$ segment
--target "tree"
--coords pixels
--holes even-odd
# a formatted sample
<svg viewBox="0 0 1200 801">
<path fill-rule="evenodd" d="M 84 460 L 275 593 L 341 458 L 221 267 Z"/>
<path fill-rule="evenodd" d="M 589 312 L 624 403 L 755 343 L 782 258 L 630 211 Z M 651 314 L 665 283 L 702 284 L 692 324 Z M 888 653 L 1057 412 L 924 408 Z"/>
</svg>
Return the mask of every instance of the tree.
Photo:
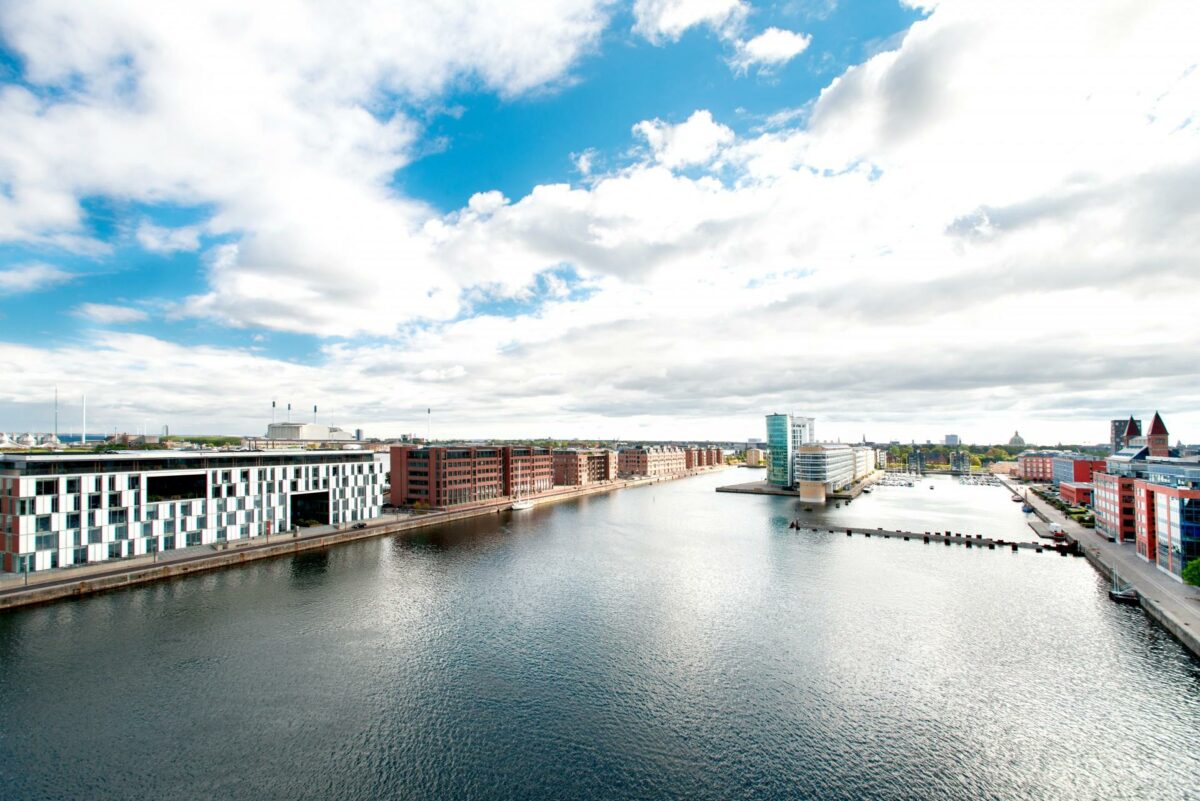
<svg viewBox="0 0 1200 801">
<path fill-rule="evenodd" d="M 1200 558 L 1192 558 L 1183 568 L 1181 576 L 1184 582 L 1196 586 L 1200 586 Z"/>
</svg>

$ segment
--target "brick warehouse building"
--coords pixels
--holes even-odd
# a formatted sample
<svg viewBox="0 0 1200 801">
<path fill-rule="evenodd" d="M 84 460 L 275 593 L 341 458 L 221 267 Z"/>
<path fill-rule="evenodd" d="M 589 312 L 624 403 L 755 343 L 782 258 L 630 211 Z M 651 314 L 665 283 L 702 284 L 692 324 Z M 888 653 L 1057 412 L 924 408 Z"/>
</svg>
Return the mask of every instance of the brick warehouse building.
<svg viewBox="0 0 1200 801">
<path fill-rule="evenodd" d="M 618 472 L 618 457 L 615 451 L 604 449 L 585 450 L 581 449 L 562 449 L 553 452 L 554 484 L 562 486 L 582 486 L 615 480 Z"/>
<path fill-rule="evenodd" d="M 520 446 L 463 446 L 426 447 L 398 446 L 391 448 L 391 502 L 393 506 L 410 506 L 420 504 L 429 508 L 442 508 L 487 502 L 511 497 L 518 492 L 523 498 L 553 489 L 554 481 L 553 458 L 550 449 Z"/>
<path fill-rule="evenodd" d="M 618 458 L 618 471 L 620 475 L 653 476 L 675 475 L 687 471 L 685 450 L 675 446 L 641 446 L 620 450 Z"/>
</svg>

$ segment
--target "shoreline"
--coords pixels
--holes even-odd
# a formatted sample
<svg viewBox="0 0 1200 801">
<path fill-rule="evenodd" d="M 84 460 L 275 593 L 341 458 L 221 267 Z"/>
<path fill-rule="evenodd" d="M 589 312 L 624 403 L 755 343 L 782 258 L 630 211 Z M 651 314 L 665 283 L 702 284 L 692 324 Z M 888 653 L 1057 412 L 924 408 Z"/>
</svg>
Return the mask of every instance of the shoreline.
<svg viewBox="0 0 1200 801">
<path fill-rule="evenodd" d="M 27 584 L 19 577 L 0 580 L 0 611 L 48 603 L 235 566 L 251 562 L 331 547 L 360 540 L 405 533 L 435 526 L 510 511 L 513 499 L 507 498 L 460 509 L 405 516 L 402 520 L 395 515 L 375 519 L 362 529 L 345 528 L 319 531 L 303 536 L 280 534 L 233 541 L 218 550 L 211 546 L 202 546 L 197 553 L 160 561 L 145 556 L 113 563 L 102 562 L 45 575 Z M 724 465 L 692 470 L 675 475 L 626 479 L 580 487 L 560 487 L 532 498 L 535 507 L 588 496 L 693 477 L 730 468 Z"/>
</svg>

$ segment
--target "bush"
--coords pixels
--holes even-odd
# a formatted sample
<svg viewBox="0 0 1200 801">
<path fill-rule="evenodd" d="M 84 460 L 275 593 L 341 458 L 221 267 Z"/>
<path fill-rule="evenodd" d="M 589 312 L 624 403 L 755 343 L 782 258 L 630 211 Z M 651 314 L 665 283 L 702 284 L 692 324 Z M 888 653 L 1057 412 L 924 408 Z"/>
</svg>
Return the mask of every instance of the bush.
<svg viewBox="0 0 1200 801">
<path fill-rule="evenodd" d="M 1195 558 L 1186 563 L 1182 571 L 1181 576 L 1184 582 L 1196 586 L 1200 586 L 1200 558 Z"/>
</svg>

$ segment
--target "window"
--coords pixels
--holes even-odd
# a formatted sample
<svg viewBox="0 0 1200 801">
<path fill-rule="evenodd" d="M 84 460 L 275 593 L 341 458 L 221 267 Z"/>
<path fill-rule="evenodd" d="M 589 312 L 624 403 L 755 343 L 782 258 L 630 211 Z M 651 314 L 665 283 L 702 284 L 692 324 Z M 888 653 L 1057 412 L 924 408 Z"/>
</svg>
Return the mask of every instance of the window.
<svg viewBox="0 0 1200 801">
<path fill-rule="evenodd" d="M 96 510 L 102 508 L 102 496 L 98 493 L 89 494 L 88 503 L 88 510 Z"/>
<path fill-rule="evenodd" d="M 121 496 L 119 492 L 110 492 L 108 498 L 108 507 L 118 507 L 122 505 Z"/>
<path fill-rule="evenodd" d="M 174 520 L 168 520 L 164 522 L 164 526 L 163 528 L 164 534 L 174 534 L 176 529 L 176 524 Z"/>
<path fill-rule="evenodd" d="M 39 551 L 56 549 L 58 546 L 58 534 L 40 534 L 35 537 L 35 550 Z"/>
<path fill-rule="evenodd" d="M 197 546 L 201 544 L 201 531 L 194 531 L 186 533 L 186 546 L 189 547 Z"/>
<path fill-rule="evenodd" d="M 51 528 L 51 519 L 49 515 L 43 515 L 45 516 L 40 516 L 35 519 L 35 532 L 48 532 Z"/>
<path fill-rule="evenodd" d="M 173 550 L 175 547 L 175 538 L 172 534 L 172 536 L 167 536 L 163 538 L 163 550 Z"/>
<path fill-rule="evenodd" d="M 102 529 L 97 527 L 89 529 L 89 541 L 94 540 L 98 542 L 102 540 Z M 118 526 L 114 531 L 114 535 L 115 539 L 122 540 L 127 538 L 127 529 L 123 526 Z"/>
<path fill-rule="evenodd" d="M 108 524 L 122 524 L 127 522 L 128 518 L 126 509 L 110 509 L 108 516 Z"/>
<path fill-rule="evenodd" d="M 113 559 L 120 558 L 122 554 L 121 552 L 122 546 L 120 542 L 114 542 L 109 544 L 108 551 L 108 558 Z"/>
<path fill-rule="evenodd" d="M 68 478 L 66 481 L 66 492 L 70 494 L 80 492 L 80 482 L 79 478 Z"/>
<path fill-rule="evenodd" d="M 36 481 L 36 494 L 40 496 L 57 495 L 58 491 L 58 483 L 57 479 L 42 479 Z"/>
<path fill-rule="evenodd" d="M 86 564 L 88 561 L 88 557 L 87 548 L 83 547 L 74 550 L 73 557 L 74 564 Z"/>
<path fill-rule="evenodd" d="M 109 491 L 117 491 L 117 476 L 113 475 L 109 476 L 108 485 Z"/>
<path fill-rule="evenodd" d="M 98 544 L 102 542 L 102 529 L 98 528 L 93 528 L 89 530 L 88 539 L 88 544 Z"/>
<path fill-rule="evenodd" d="M 131 475 L 128 479 L 128 489 L 133 490 L 140 490 L 140 480 L 138 476 Z"/>
<path fill-rule="evenodd" d="M 68 529 L 76 529 L 80 528 L 81 522 L 81 518 L 80 514 L 76 512 L 67 514 L 66 521 Z"/>
</svg>

